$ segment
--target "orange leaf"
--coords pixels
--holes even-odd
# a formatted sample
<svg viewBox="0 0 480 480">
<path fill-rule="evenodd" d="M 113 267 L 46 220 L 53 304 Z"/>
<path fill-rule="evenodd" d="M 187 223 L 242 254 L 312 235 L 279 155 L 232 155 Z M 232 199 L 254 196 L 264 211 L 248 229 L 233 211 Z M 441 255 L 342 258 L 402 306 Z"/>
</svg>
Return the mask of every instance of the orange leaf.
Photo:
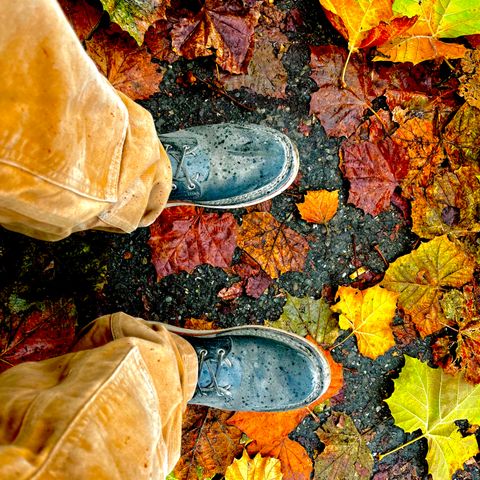
<svg viewBox="0 0 480 480">
<path fill-rule="evenodd" d="M 309 248 L 307 241 L 299 234 L 282 223 L 279 223 L 269 212 L 254 212 L 244 216 L 239 232 L 238 246 L 244 250 L 259 263 L 262 268 L 271 278 L 275 278 L 284 273 L 290 271 L 302 271 Z"/>
<path fill-rule="evenodd" d="M 114 33 L 110 31 L 96 31 L 91 40 L 86 41 L 86 49 L 88 54 L 94 61 L 99 69 L 108 79 L 113 86 L 134 100 L 147 98 L 158 91 L 158 87 L 163 78 L 163 72 L 158 71 L 159 66 L 151 62 L 152 57 L 147 51 L 145 47 L 138 47 L 134 40 L 124 33 Z"/>
<path fill-rule="evenodd" d="M 209 478 L 216 474 L 224 474 L 227 468 L 233 461 L 236 455 L 241 452 L 243 448 L 240 444 L 241 433 L 239 429 L 226 423 L 233 413 L 201 406 L 188 406 L 182 428 L 182 444 L 181 457 L 174 470 L 176 480 L 199 480 L 198 471 L 202 472 L 203 478 Z"/>
<path fill-rule="evenodd" d="M 152 261 L 155 266 L 158 279 L 170 274 L 185 271 L 191 273 L 196 266 L 206 263 L 218 267 L 228 267 L 231 263 L 236 243 L 237 224 L 232 214 L 228 213 L 222 215 L 216 214 L 205 214 L 203 208 L 189 207 L 173 207 L 165 209 L 155 223 L 150 226 L 151 237 L 148 243 L 152 250 Z"/>
<path fill-rule="evenodd" d="M 324 352 L 330 366 L 332 380 L 327 392 L 310 406 L 291 411 L 274 413 L 248 412 L 237 412 L 228 420 L 228 424 L 237 426 L 254 441 L 249 446 L 249 453 L 255 453 L 259 452 L 263 455 L 270 455 L 281 460 L 284 480 L 309 480 L 312 469 L 312 463 L 305 449 L 299 444 L 289 439 L 288 436 L 309 413 L 317 405 L 325 401 L 337 393 L 343 385 L 342 367 L 334 361 L 329 352 L 323 350 L 312 339 L 307 337 L 313 343 Z"/>
<path fill-rule="evenodd" d="M 336 213 L 338 208 L 338 189 L 331 192 L 324 190 L 319 190 L 317 191 L 308 191 L 304 199 L 304 203 L 296 204 L 300 212 L 302 219 L 309 222 L 324 224 L 330 221 Z"/>
</svg>

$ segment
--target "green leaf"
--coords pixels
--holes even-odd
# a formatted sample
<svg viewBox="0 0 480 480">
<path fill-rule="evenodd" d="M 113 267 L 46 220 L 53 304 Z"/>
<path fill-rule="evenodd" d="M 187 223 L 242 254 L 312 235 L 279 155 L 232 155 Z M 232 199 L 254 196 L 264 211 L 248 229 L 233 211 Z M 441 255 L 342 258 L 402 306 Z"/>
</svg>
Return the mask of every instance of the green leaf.
<svg viewBox="0 0 480 480">
<path fill-rule="evenodd" d="M 440 369 L 434 369 L 416 359 L 407 356 L 405 365 L 398 379 L 394 381 L 394 392 L 390 398 L 386 400 L 397 426 L 409 433 L 421 429 L 423 435 L 419 438 L 426 438 L 428 442 L 427 463 L 434 480 L 450 480 L 451 476 L 457 469 L 462 468 L 463 463 L 478 452 L 477 442 L 474 436 L 462 437 L 455 423 L 456 420 L 467 420 L 472 424 L 480 424 L 480 385 L 474 386 L 467 383 L 462 375 L 451 376 L 446 374 Z"/>
<path fill-rule="evenodd" d="M 269 326 L 285 330 L 302 336 L 311 335 L 316 342 L 320 344 L 330 346 L 336 339 L 338 335 L 338 324 L 333 316 L 328 304 L 323 298 L 318 300 L 308 297 L 299 298 L 294 297 L 287 293 L 287 301 L 283 308 L 283 313 L 277 321 L 265 322 Z"/>
<path fill-rule="evenodd" d="M 170 0 L 101 0 L 104 10 L 109 13 L 111 21 L 117 23 L 122 29 L 126 31 L 136 40 L 139 45 L 143 43 L 145 33 L 152 24 L 161 19 L 166 19 L 165 12 L 170 3 Z"/>
</svg>

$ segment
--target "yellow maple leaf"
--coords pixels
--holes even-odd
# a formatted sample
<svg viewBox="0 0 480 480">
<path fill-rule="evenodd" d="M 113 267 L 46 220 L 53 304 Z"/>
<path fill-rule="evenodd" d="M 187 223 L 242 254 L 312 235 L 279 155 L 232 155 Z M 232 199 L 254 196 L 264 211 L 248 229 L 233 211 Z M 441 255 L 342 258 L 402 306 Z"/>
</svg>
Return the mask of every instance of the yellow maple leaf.
<svg viewBox="0 0 480 480">
<path fill-rule="evenodd" d="M 313 223 L 325 224 L 331 220 L 336 213 L 338 208 L 338 189 L 331 192 L 324 190 L 319 190 L 317 191 L 307 191 L 303 203 L 296 204 L 303 220 Z"/>
<path fill-rule="evenodd" d="M 454 422 L 465 419 L 474 425 L 480 423 L 480 411 L 478 407 L 480 400 L 480 385 L 475 386 L 468 384 L 460 374 L 455 376 L 445 374 L 441 369 L 434 369 L 414 358 L 406 356 L 405 365 L 400 374 L 399 378 L 394 381 L 394 393 L 386 401 L 395 420 L 395 424 L 406 432 L 411 434 L 421 428 L 422 434 L 409 443 L 426 437 L 428 444 L 427 459 L 429 470 L 434 480 L 449 480 L 454 472 L 463 466 L 464 462 L 478 452 L 478 446 L 474 435 L 463 437 Z M 380 457 L 386 457 L 387 453 Z"/>
<path fill-rule="evenodd" d="M 341 300 L 331 308 L 335 312 L 340 313 L 339 326 L 343 329 L 352 329 L 357 339 L 358 348 L 361 354 L 370 358 L 374 359 L 395 345 L 394 339 L 390 324 L 394 317 L 396 309 L 396 304 L 399 294 L 388 290 L 377 285 L 363 291 L 350 287 L 339 286 L 336 297 Z"/>
<path fill-rule="evenodd" d="M 472 279 L 475 262 L 462 249 L 457 243 L 452 242 L 445 236 L 441 236 L 421 245 L 418 249 L 405 256 L 399 258 L 391 264 L 386 272 L 382 285 L 388 289 L 399 293 L 399 304 L 412 319 L 423 338 L 449 323 L 441 311 L 439 302 L 442 296 L 444 287 L 460 287 Z"/>
<path fill-rule="evenodd" d="M 467 0 L 460 0 L 444 2 L 436 0 L 424 0 L 420 2 L 415 0 L 395 0 L 393 7 L 394 14 L 405 15 L 409 17 L 417 17 L 415 24 L 398 37 L 378 48 L 379 54 L 373 60 L 385 60 L 396 62 L 411 62 L 415 64 L 420 62 L 437 58 L 460 58 L 464 56 L 467 50 L 463 45 L 443 42 L 440 38 L 454 38 L 464 35 L 476 33 L 480 27 L 480 4 Z"/>
<path fill-rule="evenodd" d="M 278 459 L 263 457 L 258 453 L 252 460 L 249 456 L 246 450 L 244 450 L 241 459 L 235 459 L 231 465 L 227 469 L 225 475 L 225 480 L 282 480 L 281 463 Z"/>
</svg>

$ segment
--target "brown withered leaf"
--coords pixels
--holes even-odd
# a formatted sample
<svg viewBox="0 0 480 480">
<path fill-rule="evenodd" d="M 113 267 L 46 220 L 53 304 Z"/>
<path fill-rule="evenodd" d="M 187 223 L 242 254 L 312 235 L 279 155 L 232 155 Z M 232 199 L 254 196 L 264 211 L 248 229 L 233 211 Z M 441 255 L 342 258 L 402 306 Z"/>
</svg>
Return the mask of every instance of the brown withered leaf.
<svg viewBox="0 0 480 480">
<path fill-rule="evenodd" d="M 468 104 L 475 107 L 480 108 L 480 50 L 468 50 L 461 62 L 461 67 L 463 74 L 459 79 L 460 85 L 458 92 L 462 97 L 464 97 Z"/>
<path fill-rule="evenodd" d="M 236 299 L 236 298 L 240 297 L 243 293 L 243 281 L 233 283 L 231 286 L 222 289 L 218 292 L 217 296 L 223 300 L 227 301 Z"/>
<path fill-rule="evenodd" d="M 42 302 L 29 305 L 22 299 L 17 297 L 14 299 L 10 298 L 10 304 L 15 303 L 22 306 L 17 312 L 0 319 L 0 373 L 13 365 L 28 361 L 37 361 L 61 355 L 67 353 L 73 342 L 75 336 L 76 316 L 76 309 L 72 300 L 61 300 L 57 302 Z"/>
<path fill-rule="evenodd" d="M 168 20 L 159 20 L 146 31 L 144 42 L 152 56 L 155 58 L 162 61 L 166 61 L 171 64 L 172 63 L 179 59 L 179 55 L 174 52 L 172 48 L 172 44 L 170 36 L 172 25 Z"/>
<path fill-rule="evenodd" d="M 454 166 L 458 167 L 469 164 L 478 165 L 478 160 L 480 153 L 480 109 L 465 103 L 457 112 L 446 128 L 443 138 L 446 151 L 450 160 Z"/>
<path fill-rule="evenodd" d="M 224 69 L 232 73 L 245 73 L 249 62 L 252 56 L 254 43 L 253 35 L 259 16 L 258 7 L 246 5 L 240 0 L 205 0 L 204 4 L 196 15 L 181 18 L 174 26 L 171 33 L 173 50 L 177 53 L 189 59 L 215 54 L 217 63 Z"/>
<path fill-rule="evenodd" d="M 310 67 L 312 71 L 310 76 L 316 83 L 319 89 L 312 94 L 310 105 L 310 115 L 314 114 L 319 119 L 327 134 L 334 137 L 347 136 L 353 134 L 361 122 L 373 99 L 383 94 L 385 89 L 374 72 L 368 69 L 368 63 L 360 58 L 355 57 L 348 64 L 345 78 L 348 88 L 342 88 L 339 83 L 342 71 L 347 57 L 344 49 L 334 46 L 319 46 L 317 47 L 310 47 L 311 51 Z"/>
<path fill-rule="evenodd" d="M 375 142 L 369 141 L 348 140 L 343 143 L 340 150 L 341 160 L 341 170 L 350 182 L 349 196 L 348 201 L 365 212 L 374 216 L 388 209 L 395 189 L 401 180 L 407 175 L 409 162 L 406 150 L 403 146 L 393 141 L 390 137 Z"/>
<path fill-rule="evenodd" d="M 238 246 L 247 252 L 271 278 L 275 279 L 282 274 L 289 271 L 302 271 L 309 248 L 308 242 L 299 234 L 284 224 L 279 222 L 269 212 L 255 212 L 244 215 L 238 236 Z"/>
<path fill-rule="evenodd" d="M 431 238 L 448 233 L 458 236 L 462 236 L 472 232 L 480 232 L 480 220 L 478 216 L 478 207 L 480 203 L 480 167 L 468 166 L 452 171 L 437 171 L 432 185 L 425 189 L 416 189 L 415 198 L 412 203 L 412 216 L 413 226 L 412 231 L 423 238 Z"/>
<path fill-rule="evenodd" d="M 416 187 L 426 187 L 435 174 L 438 167 L 443 161 L 445 156 L 442 146 L 442 142 L 437 133 L 433 119 L 413 117 L 405 121 L 394 133 L 392 137 L 393 141 L 407 152 L 409 159 L 409 165 L 407 173 L 401 182 L 402 192 L 407 198 L 411 198 Z"/>
<path fill-rule="evenodd" d="M 109 13 L 111 21 L 117 24 L 134 38 L 138 45 L 142 45 L 145 33 L 152 24 L 161 19 L 166 19 L 166 9 L 170 4 L 170 0 L 100 0 L 105 11 Z"/>
<path fill-rule="evenodd" d="M 59 0 L 59 3 L 81 42 L 89 38 L 99 24 L 103 12 L 89 3 L 87 0 Z"/>
<path fill-rule="evenodd" d="M 343 413 L 333 412 L 326 422 L 315 432 L 322 443 L 325 443 L 325 448 L 320 455 L 315 458 L 315 479 L 322 480 L 354 479 L 359 480 L 370 480 L 374 462 L 373 457 L 360 433 L 359 433 L 350 417 Z"/>
<path fill-rule="evenodd" d="M 304 198 L 304 202 L 296 204 L 303 220 L 313 223 L 326 224 L 335 216 L 338 208 L 338 189 L 330 192 L 326 190 L 319 190 L 317 191 L 308 191 Z"/>
<path fill-rule="evenodd" d="M 196 266 L 206 263 L 218 267 L 228 267 L 232 260 L 234 250 L 236 246 L 237 224 L 232 214 L 226 213 L 222 215 L 204 213 L 203 208 L 189 207 L 173 207 L 165 209 L 155 223 L 150 226 L 150 237 L 149 242 L 152 252 L 152 262 L 155 267 L 158 279 L 170 274 L 185 271 L 191 273 Z"/>
<path fill-rule="evenodd" d="M 449 323 L 440 309 L 440 300 L 446 287 L 461 287 L 472 279 L 475 263 L 457 242 L 452 242 L 445 236 L 441 236 L 420 245 L 419 248 L 391 263 L 381 284 L 389 290 L 400 293 L 398 304 L 412 319 L 422 337 L 432 334 Z"/>
<path fill-rule="evenodd" d="M 287 72 L 282 62 L 282 55 L 288 49 L 289 43 L 288 38 L 282 33 L 277 30 L 266 28 L 260 28 L 256 30 L 256 40 L 252 58 L 248 66 L 247 73 L 238 75 L 222 75 L 220 81 L 228 91 L 239 89 L 243 87 L 251 90 L 258 94 L 275 98 L 286 98 L 286 89 L 288 77 Z"/>
<path fill-rule="evenodd" d="M 480 383 L 480 312 L 477 305 L 478 294 L 471 285 L 466 285 L 462 291 L 454 290 L 445 293 L 441 301 L 441 307 L 446 318 L 453 323 L 453 327 L 447 331 L 445 335 L 436 339 L 432 346 L 434 362 L 441 367 L 448 373 L 454 375 L 462 370 L 467 381 L 474 384 Z"/>
<path fill-rule="evenodd" d="M 224 475 L 227 468 L 243 448 L 240 444 L 240 439 L 242 434 L 240 430 L 227 422 L 232 417 L 232 413 L 208 407 L 191 405 L 187 407 L 182 428 L 182 442 L 181 457 L 174 470 L 176 480 L 199 480 L 199 471 L 202 475 L 200 478 L 210 478 L 216 474 Z"/>
<path fill-rule="evenodd" d="M 158 71 L 159 66 L 151 62 L 152 57 L 147 51 L 145 47 L 138 47 L 134 41 L 126 34 L 109 31 L 96 31 L 92 38 L 86 42 L 86 51 L 96 64 L 98 68 L 107 78 L 113 86 L 134 100 L 147 98 L 157 91 L 160 83 L 163 78 L 164 71 Z"/>
</svg>

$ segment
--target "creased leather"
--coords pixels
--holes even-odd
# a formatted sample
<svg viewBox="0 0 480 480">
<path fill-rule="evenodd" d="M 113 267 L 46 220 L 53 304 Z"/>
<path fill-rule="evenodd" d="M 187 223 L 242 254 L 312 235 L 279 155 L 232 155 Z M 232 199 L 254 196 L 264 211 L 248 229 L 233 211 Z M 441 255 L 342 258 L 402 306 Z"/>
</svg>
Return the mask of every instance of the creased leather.
<svg viewBox="0 0 480 480">
<path fill-rule="evenodd" d="M 73 232 L 90 228 L 128 232 L 152 222 L 164 207 L 171 188 L 171 164 L 158 139 L 151 115 L 146 110 L 115 90 L 99 72 L 84 50 L 55 0 L 27 0 L 19 2 L 0 0 L 0 70 L 2 74 L 0 85 L 0 224 L 12 230 L 45 240 L 59 240 Z"/>
<path fill-rule="evenodd" d="M 197 379 L 197 358 L 194 349 L 183 339 L 169 332 L 160 324 L 153 332 L 142 320 L 120 313 L 99 318 L 87 329 L 77 343 L 74 352 L 49 360 L 25 363 L 12 368 L 0 375 L 0 476 L 1 480 L 93 479 L 97 480 L 108 479 L 163 479 L 173 468 L 180 454 L 182 412 L 194 392 Z"/>
</svg>

